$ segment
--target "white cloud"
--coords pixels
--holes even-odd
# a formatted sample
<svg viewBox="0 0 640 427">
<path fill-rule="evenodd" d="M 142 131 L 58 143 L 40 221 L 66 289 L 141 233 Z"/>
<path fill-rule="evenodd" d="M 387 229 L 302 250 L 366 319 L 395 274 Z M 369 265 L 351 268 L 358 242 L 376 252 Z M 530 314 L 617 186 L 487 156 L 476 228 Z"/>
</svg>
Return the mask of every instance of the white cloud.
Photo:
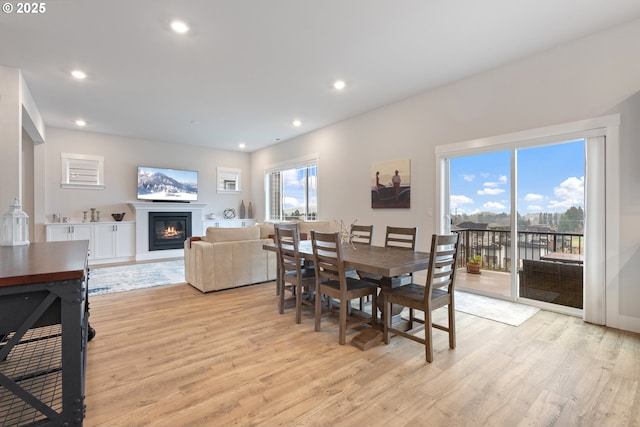
<svg viewBox="0 0 640 427">
<path fill-rule="evenodd" d="M 488 202 L 484 204 L 483 203 L 483 207 L 490 210 L 496 210 L 500 209 L 504 210 L 506 207 L 506 206 L 498 202 Z"/>
<path fill-rule="evenodd" d="M 465 181 L 470 182 L 474 181 L 475 179 L 475 175 L 471 174 L 463 174 L 462 177 Z"/>
<path fill-rule="evenodd" d="M 506 184 L 508 179 L 507 176 L 503 175 L 499 177 L 498 181 L 502 184 Z"/>
<path fill-rule="evenodd" d="M 544 199 L 544 196 L 539 194 L 529 193 L 524 198 L 525 201 L 531 202 L 536 201 L 540 201 Z"/>
<path fill-rule="evenodd" d="M 584 206 L 584 177 L 576 178 L 578 177 L 569 177 L 558 186 L 554 188 L 554 194 L 557 199 L 549 201 L 548 208 L 551 210 L 563 211 L 573 206 Z"/>
<path fill-rule="evenodd" d="M 450 198 L 450 204 L 451 208 L 466 204 L 473 204 L 474 202 L 472 199 L 467 196 L 463 195 L 451 195 Z"/>
<path fill-rule="evenodd" d="M 480 190 L 478 190 L 477 194 L 482 195 L 498 195 L 505 192 L 505 190 L 504 189 L 496 188 L 485 187 L 484 189 Z"/>
<path fill-rule="evenodd" d="M 543 207 L 538 205 L 528 205 L 527 207 L 527 211 L 530 212 L 536 212 L 543 211 Z"/>
<path fill-rule="evenodd" d="M 501 184 L 498 182 L 486 182 L 482 184 L 486 187 L 496 188 Z"/>
</svg>

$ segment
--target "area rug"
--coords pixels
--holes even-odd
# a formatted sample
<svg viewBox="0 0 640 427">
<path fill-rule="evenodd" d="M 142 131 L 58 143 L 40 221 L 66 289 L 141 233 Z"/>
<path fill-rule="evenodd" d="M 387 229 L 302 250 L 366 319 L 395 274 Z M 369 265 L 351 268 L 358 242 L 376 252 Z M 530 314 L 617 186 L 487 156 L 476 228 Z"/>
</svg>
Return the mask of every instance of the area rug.
<svg viewBox="0 0 640 427">
<path fill-rule="evenodd" d="M 456 310 L 465 313 L 514 326 L 518 326 L 539 312 L 539 308 L 526 305 L 483 296 L 459 291 L 455 291 L 455 306 Z"/>
<path fill-rule="evenodd" d="M 174 260 L 170 261 L 103 267 L 91 267 L 89 277 L 89 295 L 98 295 L 173 284 L 184 283 L 185 281 L 183 260 Z"/>
</svg>

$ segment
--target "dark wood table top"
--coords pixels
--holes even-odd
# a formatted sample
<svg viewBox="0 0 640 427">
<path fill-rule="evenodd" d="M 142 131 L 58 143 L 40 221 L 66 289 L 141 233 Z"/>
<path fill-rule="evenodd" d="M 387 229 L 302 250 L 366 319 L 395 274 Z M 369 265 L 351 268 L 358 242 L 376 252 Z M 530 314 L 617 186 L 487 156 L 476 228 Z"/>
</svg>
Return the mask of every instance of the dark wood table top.
<svg viewBox="0 0 640 427">
<path fill-rule="evenodd" d="M 541 260 L 545 260 L 549 261 L 569 263 L 576 264 L 583 264 L 584 260 L 584 256 L 581 254 L 577 254 L 556 252 L 552 252 L 547 254 L 539 257 Z"/>
<path fill-rule="evenodd" d="M 430 253 L 414 251 L 400 248 L 391 248 L 359 244 L 355 244 L 355 249 L 350 245 L 343 245 L 343 259 L 345 264 L 345 268 L 352 269 L 387 277 L 393 277 L 408 273 L 427 269 L 430 257 Z M 302 256 L 309 257 L 313 256 L 311 240 L 300 241 L 299 250 Z M 264 250 L 278 251 L 275 243 L 268 243 L 263 245 Z"/>
<path fill-rule="evenodd" d="M 19 246 L 0 246 L 0 287 L 52 281 L 78 279 L 83 277 L 86 267 L 89 241 L 85 240 L 77 241 L 49 242 L 40 242 Z"/>
</svg>

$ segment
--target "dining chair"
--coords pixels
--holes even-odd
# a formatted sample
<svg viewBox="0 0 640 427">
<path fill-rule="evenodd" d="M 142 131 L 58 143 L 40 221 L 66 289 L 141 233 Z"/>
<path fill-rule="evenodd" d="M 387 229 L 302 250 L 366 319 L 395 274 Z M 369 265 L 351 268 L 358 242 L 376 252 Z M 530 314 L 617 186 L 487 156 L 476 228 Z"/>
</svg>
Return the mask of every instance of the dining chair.
<svg viewBox="0 0 640 427">
<path fill-rule="evenodd" d="M 408 330 L 401 330 L 393 327 L 391 316 L 384 316 L 384 343 L 389 344 L 389 335 L 392 333 L 415 341 L 424 344 L 427 363 L 433 361 L 432 327 L 448 332 L 450 349 L 456 347 L 454 299 L 454 293 L 456 274 L 456 262 L 458 253 L 459 235 L 455 233 L 450 235 L 433 235 L 432 239 L 429 264 L 426 285 L 422 285 L 413 283 L 384 291 L 383 296 L 384 312 L 391 312 L 391 304 L 398 304 L 409 308 Z M 432 311 L 448 305 L 448 325 L 434 324 L 432 320 Z M 423 311 L 425 319 L 420 319 L 415 316 L 415 310 Z M 424 330 L 424 338 L 415 334 Z M 420 323 L 418 327 L 414 327 L 414 323 Z"/>
<path fill-rule="evenodd" d="M 366 281 L 351 277 L 347 277 L 344 264 L 340 235 L 339 233 L 326 233 L 311 231 L 311 236 L 316 278 L 315 317 L 315 331 L 319 332 L 321 328 L 321 323 L 323 296 L 327 297 L 330 304 L 331 298 L 339 300 L 339 344 L 346 344 L 346 329 L 352 328 L 366 324 L 374 325 L 377 320 L 377 285 Z M 372 314 L 361 317 L 356 317 L 348 309 L 351 299 L 372 296 Z M 358 311 L 361 316 L 365 314 Z"/>
<path fill-rule="evenodd" d="M 360 244 L 371 245 L 373 237 L 373 225 L 360 225 L 352 224 L 351 227 L 350 233 L 352 237 L 352 242 Z M 357 276 L 361 279 L 369 281 L 379 285 L 381 276 L 357 270 L 356 271 Z M 365 299 L 370 301 L 370 297 L 361 297 L 359 300 L 359 307 L 361 311 L 364 311 Z"/>
<path fill-rule="evenodd" d="M 351 227 L 350 233 L 352 237 L 352 243 L 360 243 L 364 244 L 371 245 L 373 236 L 373 225 L 360 225 L 352 224 Z"/>
<path fill-rule="evenodd" d="M 299 229 L 296 224 L 279 224 L 275 226 L 275 239 L 278 250 L 278 278 L 279 312 L 283 315 L 285 307 L 289 304 L 295 304 L 296 318 L 296 324 L 301 323 L 302 307 L 303 304 L 311 305 L 315 283 L 315 272 L 313 268 L 303 268 L 303 259 L 300 255 L 298 248 L 299 242 Z M 288 290 L 292 296 L 287 297 L 284 295 Z"/>
<path fill-rule="evenodd" d="M 417 234 L 417 227 L 395 227 L 387 226 L 385 238 L 385 247 L 395 247 L 406 248 L 411 250 L 415 250 Z"/>
</svg>

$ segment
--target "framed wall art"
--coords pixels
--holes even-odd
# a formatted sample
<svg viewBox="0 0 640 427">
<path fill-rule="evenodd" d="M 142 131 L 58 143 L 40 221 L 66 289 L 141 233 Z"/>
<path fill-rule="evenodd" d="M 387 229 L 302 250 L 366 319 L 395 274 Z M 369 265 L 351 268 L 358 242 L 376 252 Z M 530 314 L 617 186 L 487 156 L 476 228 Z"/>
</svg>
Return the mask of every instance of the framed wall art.
<svg viewBox="0 0 640 427">
<path fill-rule="evenodd" d="M 403 160 L 393 160 L 374 163 L 371 168 L 371 207 L 375 209 L 384 208 L 410 208 L 411 191 L 410 190 L 411 180 L 410 159 Z"/>
</svg>

